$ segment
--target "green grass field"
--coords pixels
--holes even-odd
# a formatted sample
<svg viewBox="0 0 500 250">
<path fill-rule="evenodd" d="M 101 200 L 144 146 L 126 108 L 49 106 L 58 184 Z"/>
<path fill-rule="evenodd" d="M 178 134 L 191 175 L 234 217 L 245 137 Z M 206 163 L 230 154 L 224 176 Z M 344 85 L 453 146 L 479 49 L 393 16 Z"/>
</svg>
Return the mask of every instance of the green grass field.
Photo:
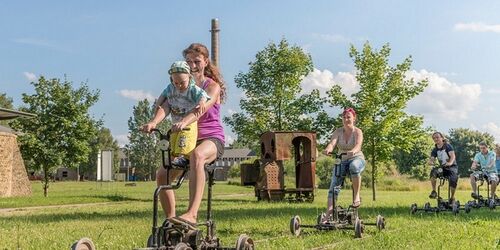
<svg viewBox="0 0 500 250">
<path fill-rule="evenodd" d="M 450 213 L 410 215 L 409 210 L 411 203 L 416 203 L 421 207 L 427 200 L 428 190 L 408 191 L 379 191 L 376 203 L 371 200 L 371 191 L 365 188 L 362 193 L 363 200 L 360 216 L 366 222 L 373 222 L 377 214 L 382 214 L 386 219 L 386 230 L 379 232 L 373 227 L 367 227 L 363 239 L 354 239 L 354 230 L 342 231 L 329 231 L 303 230 L 301 237 L 293 237 L 289 231 L 289 222 L 293 215 L 300 215 L 304 224 L 313 224 L 318 213 L 324 210 L 326 202 L 326 190 L 318 190 L 314 203 L 279 203 L 257 202 L 253 195 L 253 188 L 218 183 L 214 187 L 214 218 L 217 224 L 217 233 L 225 246 L 234 246 L 239 234 L 245 233 L 251 236 L 255 243 L 257 249 L 330 249 L 334 248 L 363 249 L 489 249 L 500 248 L 500 207 L 493 211 L 485 208 L 474 210 L 468 214 L 461 212 L 457 217 Z M 124 183 L 66 182 L 51 183 L 48 198 L 42 197 L 42 188 L 40 182 L 32 182 L 33 197 L 0 198 L 0 249 L 68 249 L 75 240 L 84 237 L 92 238 L 98 249 L 132 249 L 138 247 L 145 247 L 151 229 L 152 213 L 152 193 L 156 184 L 152 182 L 138 182 L 136 187 L 126 187 Z M 181 214 L 187 207 L 187 183 L 178 192 L 178 210 Z M 350 190 L 342 190 L 340 203 L 346 205 L 350 203 Z M 469 191 L 461 189 L 456 197 L 463 203 L 469 200 Z M 199 216 L 200 220 L 205 217 L 205 202 Z"/>
</svg>

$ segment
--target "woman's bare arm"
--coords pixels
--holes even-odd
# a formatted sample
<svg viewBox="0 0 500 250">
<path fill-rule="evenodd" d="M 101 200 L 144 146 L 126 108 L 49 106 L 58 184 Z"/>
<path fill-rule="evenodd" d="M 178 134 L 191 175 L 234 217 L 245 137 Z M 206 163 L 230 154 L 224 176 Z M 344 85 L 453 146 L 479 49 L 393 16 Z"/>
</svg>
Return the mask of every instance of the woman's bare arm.
<svg viewBox="0 0 500 250">
<path fill-rule="evenodd" d="M 338 130 L 335 130 L 332 134 L 330 142 L 328 144 L 323 152 L 326 155 L 330 155 L 335 147 L 337 143 L 338 134 Z"/>
</svg>

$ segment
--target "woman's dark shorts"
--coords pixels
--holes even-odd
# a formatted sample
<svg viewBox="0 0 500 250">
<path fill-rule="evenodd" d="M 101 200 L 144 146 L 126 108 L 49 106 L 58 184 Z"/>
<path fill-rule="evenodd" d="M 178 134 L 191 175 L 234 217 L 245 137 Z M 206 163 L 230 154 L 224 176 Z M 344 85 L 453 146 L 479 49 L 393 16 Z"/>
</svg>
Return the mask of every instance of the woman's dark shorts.
<svg viewBox="0 0 500 250">
<path fill-rule="evenodd" d="M 217 138 L 214 138 L 211 137 L 203 139 L 197 141 L 197 146 L 201 144 L 202 142 L 207 140 L 213 142 L 215 144 L 217 151 L 217 158 L 215 159 L 221 158 L 224 152 L 224 146 L 221 140 Z"/>
</svg>

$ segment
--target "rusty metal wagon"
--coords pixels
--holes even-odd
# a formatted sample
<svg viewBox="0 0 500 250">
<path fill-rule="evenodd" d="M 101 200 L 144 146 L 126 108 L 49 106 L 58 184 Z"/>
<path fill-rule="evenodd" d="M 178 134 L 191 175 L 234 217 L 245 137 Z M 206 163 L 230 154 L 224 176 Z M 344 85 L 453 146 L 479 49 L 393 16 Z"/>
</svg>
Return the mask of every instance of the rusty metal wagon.
<svg viewBox="0 0 500 250">
<path fill-rule="evenodd" d="M 260 138 L 261 152 L 261 159 L 251 164 L 241 164 L 241 184 L 247 186 L 255 186 L 255 195 L 258 200 L 279 201 L 286 199 L 293 201 L 303 201 L 312 202 L 314 199 L 315 181 L 316 159 L 317 154 L 316 145 L 316 133 L 307 131 L 269 131 L 262 134 Z M 285 170 L 284 165 L 286 160 L 293 159 L 295 170 L 295 187 L 285 187 Z"/>
</svg>

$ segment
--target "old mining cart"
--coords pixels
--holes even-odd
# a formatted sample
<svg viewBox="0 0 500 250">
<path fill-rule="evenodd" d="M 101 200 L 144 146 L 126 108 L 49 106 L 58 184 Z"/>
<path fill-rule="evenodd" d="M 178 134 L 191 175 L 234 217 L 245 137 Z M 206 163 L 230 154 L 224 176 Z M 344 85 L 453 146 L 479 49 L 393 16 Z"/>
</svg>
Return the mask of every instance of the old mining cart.
<svg viewBox="0 0 500 250">
<path fill-rule="evenodd" d="M 316 133 L 304 131 L 270 131 L 262 134 L 260 138 L 261 152 L 261 159 L 256 161 L 252 164 L 241 164 L 241 183 L 246 186 L 253 185 L 255 188 L 255 195 L 258 200 L 279 201 L 286 198 L 292 201 L 305 201 L 312 202 L 314 198 L 316 159 L 317 152 L 316 149 Z M 293 158 L 295 167 L 295 187 L 285 187 L 284 176 L 285 176 L 284 165 L 285 161 Z"/>
</svg>

